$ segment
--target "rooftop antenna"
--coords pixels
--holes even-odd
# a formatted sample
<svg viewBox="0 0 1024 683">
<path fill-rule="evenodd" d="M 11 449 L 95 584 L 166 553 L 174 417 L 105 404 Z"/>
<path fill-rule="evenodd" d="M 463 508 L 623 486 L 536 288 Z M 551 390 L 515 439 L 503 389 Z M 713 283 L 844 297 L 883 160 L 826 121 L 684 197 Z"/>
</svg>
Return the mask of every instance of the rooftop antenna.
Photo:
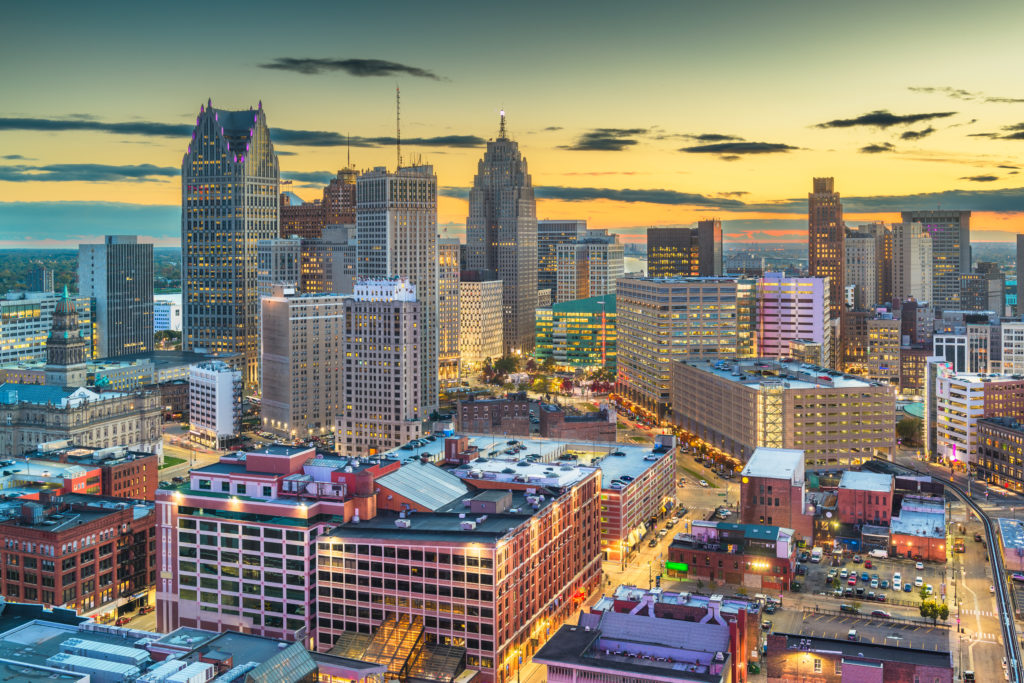
<svg viewBox="0 0 1024 683">
<path fill-rule="evenodd" d="M 400 89 L 396 84 L 396 132 L 397 154 L 397 170 L 402 167 L 401 141 L 400 128 Z"/>
<path fill-rule="evenodd" d="M 505 109 L 500 109 L 500 120 L 499 139 L 506 139 L 507 135 L 506 130 Z"/>
</svg>

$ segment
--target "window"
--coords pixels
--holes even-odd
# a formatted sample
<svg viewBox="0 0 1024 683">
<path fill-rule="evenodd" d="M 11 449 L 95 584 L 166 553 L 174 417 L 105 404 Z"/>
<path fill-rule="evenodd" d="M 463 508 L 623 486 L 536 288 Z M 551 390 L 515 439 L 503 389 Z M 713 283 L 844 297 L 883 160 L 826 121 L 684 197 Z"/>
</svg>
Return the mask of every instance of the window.
<svg viewBox="0 0 1024 683">
<path fill-rule="evenodd" d="M 814 658 L 813 663 L 814 673 L 822 673 L 822 660 L 819 658 Z"/>
</svg>

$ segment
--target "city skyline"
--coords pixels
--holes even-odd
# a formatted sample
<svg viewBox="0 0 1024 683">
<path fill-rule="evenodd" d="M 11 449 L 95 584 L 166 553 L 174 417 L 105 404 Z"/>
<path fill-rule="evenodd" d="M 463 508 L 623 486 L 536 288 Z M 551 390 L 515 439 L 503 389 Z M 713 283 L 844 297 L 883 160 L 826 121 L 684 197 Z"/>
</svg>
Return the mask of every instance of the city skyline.
<svg viewBox="0 0 1024 683">
<path fill-rule="evenodd" d="M 437 9 L 410 3 L 384 15 L 376 7 L 347 7 L 339 18 L 349 28 L 340 48 L 334 20 L 334 7 L 312 2 L 284 17 L 270 4 L 250 3 L 241 14 L 229 8 L 203 8 L 209 26 L 194 30 L 189 3 L 165 9 L 108 3 L 101 13 L 64 3 L 56 26 L 31 5 L 11 8 L 1 78 L 17 102 L 0 111 L 0 226 L 0 248 L 73 246 L 106 233 L 137 233 L 163 247 L 177 244 L 180 142 L 190 132 L 200 102 L 233 111 L 263 100 L 288 189 L 310 201 L 350 158 L 356 169 L 395 164 L 394 87 L 402 87 L 403 153 L 438 168 L 440 229 L 462 238 L 473 172 L 502 108 L 507 109 L 509 130 L 530 162 L 538 199 L 538 219 L 584 219 L 639 243 L 645 225 L 690 225 L 702 218 L 720 217 L 726 242 L 806 240 L 806 185 L 813 176 L 835 176 L 849 225 L 876 220 L 897 222 L 900 210 L 971 209 L 976 241 L 1010 241 L 1023 226 L 1024 183 L 1017 182 L 1024 100 L 1004 79 L 1023 59 L 1010 49 L 1022 7 L 995 0 L 974 5 L 970 15 L 874 2 L 817 14 L 799 1 L 770 6 L 748 3 L 741 9 L 691 5 L 633 7 L 625 24 L 613 5 L 530 7 L 516 17 L 502 15 L 503 29 L 528 38 L 493 50 L 488 37 L 496 9 L 466 4 L 438 16 Z M 958 49 L 928 50 L 905 37 L 911 33 L 956 35 Z M 272 49 L 246 50 L 251 35 L 274 39 Z M 851 36 L 847 48 L 836 47 L 834 25 Z M 100 41 L 123 46 L 118 52 L 89 49 Z"/>
</svg>

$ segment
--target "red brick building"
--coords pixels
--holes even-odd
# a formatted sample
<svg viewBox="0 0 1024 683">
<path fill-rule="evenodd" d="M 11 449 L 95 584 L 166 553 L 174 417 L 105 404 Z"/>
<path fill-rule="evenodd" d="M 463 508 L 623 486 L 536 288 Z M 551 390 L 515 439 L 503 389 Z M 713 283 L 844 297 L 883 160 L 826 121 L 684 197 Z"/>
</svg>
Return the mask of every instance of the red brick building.
<svg viewBox="0 0 1024 683">
<path fill-rule="evenodd" d="M 6 504 L 16 506 L 15 515 L 0 524 L 3 545 L 0 549 L 0 558 L 5 570 L 2 578 L 3 594 L 8 600 L 68 608 L 101 621 L 113 619 L 144 604 L 152 604 L 152 592 L 155 582 L 155 514 L 153 504 L 133 503 L 112 497 L 74 494 L 53 497 L 43 491 L 38 502 L 14 501 Z"/>
<path fill-rule="evenodd" d="M 555 405 L 541 403 L 539 407 L 539 429 L 541 437 L 560 439 L 582 440 L 602 442 L 613 442 L 617 441 L 616 426 L 615 410 L 607 406 L 598 411 L 579 415 L 572 414 Z"/>
<path fill-rule="evenodd" d="M 838 515 L 840 524 L 860 524 L 889 525 L 892 513 L 894 486 L 894 479 L 892 475 L 872 472 L 848 471 L 843 473 L 837 492 L 838 498 Z"/>
<path fill-rule="evenodd" d="M 350 169 L 344 169 L 339 171 L 323 190 L 323 199 L 299 204 L 293 203 L 293 195 L 286 193 L 280 194 L 280 236 L 284 238 L 295 236 L 302 238 L 320 238 L 324 227 L 330 225 L 355 224 L 356 186 L 357 171 Z"/>
<path fill-rule="evenodd" d="M 767 638 L 766 672 L 769 683 L 842 683 L 852 681 L 870 681 L 879 683 L 949 683 L 953 681 L 952 657 L 947 647 L 941 650 L 919 649 L 796 634 L 772 633 Z M 855 622 L 843 625 L 855 627 Z"/>
<path fill-rule="evenodd" d="M 503 436 L 530 436 L 530 403 L 525 392 L 507 394 L 505 398 L 489 399 L 472 399 L 459 402 L 458 407 L 456 427 L 457 431 L 463 433 Z"/>
<path fill-rule="evenodd" d="M 677 534 L 669 547 L 667 569 L 668 576 L 683 578 L 696 577 L 714 582 L 735 584 L 765 590 L 788 590 L 794 574 L 796 559 L 796 547 L 792 530 L 771 526 L 729 523 L 697 520 L 691 524 L 691 534 Z"/>
<path fill-rule="evenodd" d="M 814 510 L 807 507 L 805 485 L 805 451 L 794 449 L 757 448 L 752 454 L 741 474 L 739 521 L 745 524 L 773 525 L 793 529 L 798 537 L 810 541 L 813 536 Z"/>
<path fill-rule="evenodd" d="M 99 449 L 71 445 L 66 442 L 51 442 L 51 444 L 41 444 L 38 450 L 27 455 L 33 463 L 57 462 L 68 465 L 76 465 L 90 472 L 87 478 L 91 483 L 95 478 L 94 471 L 98 471 L 100 487 L 91 486 L 86 490 L 71 489 L 66 492 L 82 492 L 114 497 L 144 500 L 155 500 L 155 492 L 159 485 L 158 470 L 158 456 L 152 453 L 132 451 L 122 445 Z"/>
</svg>

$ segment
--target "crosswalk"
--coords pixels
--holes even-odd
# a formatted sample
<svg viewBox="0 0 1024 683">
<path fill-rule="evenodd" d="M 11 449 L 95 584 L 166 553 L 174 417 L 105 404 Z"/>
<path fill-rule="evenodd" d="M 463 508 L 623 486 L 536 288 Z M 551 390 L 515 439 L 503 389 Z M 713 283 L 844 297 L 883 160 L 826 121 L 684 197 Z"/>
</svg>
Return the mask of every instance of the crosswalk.
<svg viewBox="0 0 1024 683">
<path fill-rule="evenodd" d="M 969 634 L 972 640 L 980 641 L 995 642 L 997 643 L 1001 642 L 1001 637 L 999 634 L 979 632 Z"/>
<path fill-rule="evenodd" d="M 993 611 L 988 611 L 971 609 L 962 609 L 960 612 L 961 615 L 976 615 L 990 617 L 994 617 L 999 615 Z"/>
</svg>

